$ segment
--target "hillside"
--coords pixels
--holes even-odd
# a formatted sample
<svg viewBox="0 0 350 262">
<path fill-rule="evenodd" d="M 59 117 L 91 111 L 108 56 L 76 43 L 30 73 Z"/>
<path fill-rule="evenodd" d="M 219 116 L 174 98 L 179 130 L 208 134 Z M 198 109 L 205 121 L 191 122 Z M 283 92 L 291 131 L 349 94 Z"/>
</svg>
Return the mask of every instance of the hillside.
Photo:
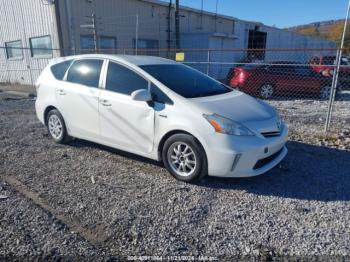
<svg viewBox="0 0 350 262">
<path fill-rule="evenodd" d="M 287 30 L 288 30 L 300 33 L 305 35 L 319 37 L 336 42 L 336 43 L 340 44 L 341 39 L 344 25 L 344 20 L 330 20 L 332 21 L 327 21 L 317 22 L 305 25 L 295 26 L 297 27 L 287 28 Z M 346 48 L 350 48 L 350 23 L 349 21 L 345 42 L 345 46 Z"/>
</svg>

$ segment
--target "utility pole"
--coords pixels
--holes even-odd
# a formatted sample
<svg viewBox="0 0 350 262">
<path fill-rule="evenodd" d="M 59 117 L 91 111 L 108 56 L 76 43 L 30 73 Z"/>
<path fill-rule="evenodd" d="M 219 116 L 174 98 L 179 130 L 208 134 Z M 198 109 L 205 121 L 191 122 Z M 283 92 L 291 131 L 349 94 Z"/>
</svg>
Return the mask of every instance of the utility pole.
<svg viewBox="0 0 350 262">
<path fill-rule="evenodd" d="M 179 50 L 180 48 L 180 22 L 179 5 L 179 0 L 176 0 L 175 18 L 175 24 L 176 40 L 176 50 Z"/>
<path fill-rule="evenodd" d="M 135 55 L 138 55 L 138 41 L 139 35 L 138 37 L 139 33 L 139 16 L 137 13 L 136 17 L 136 21 L 135 34 Z"/>
<path fill-rule="evenodd" d="M 96 54 L 98 50 L 98 40 L 97 33 L 96 16 L 95 11 L 93 11 L 91 16 L 92 22 L 92 27 L 94 43 L 94 50 Z M 96 1 L 94 0 L 92 0 L 93 8 L 93 10 L 96 10 Z"/>
<path fill-rule="evenodd" d="M 205 0 L 201 0 L 201 17 L 200 28 L 202 31 L 203 27 L 203 11 L 204 5 L 203 1 Z"/>
<path fill-rule="evenodd" d="M 85 28 L 92 29 L 93 35 L 94 48 L 94 52 L 97 53 L 97 36 L 96 19 L 96 15 L 95 13 L 91 13 L 93 14 L 88 18 L 91 18 L 91 24 L 86 24 L 80 25 L 80 28 Z"/>
<path fill-rule="evenodd" d="M 167 38 L 168 52 L 170 51 L 171 47 L 171 14 L 172 4 L 172 0 L 169 1 L 169 2 L 167 18 Z"/>
<path fill-rule="evenodd" d="M 217 32 L 217 24 L 218 10 L 218 0 L 216 0 L 216 4 L 215 15 L 215 26 L 214 24 L 215 28 L 215 32 Z"/>
<path fill-rule="evenodd" d="M 96 22 L 96 17 L 95 13 L 92 13 L 92 28 L 93 32 L 94 46 L 94 50 L 96 54 L 97 52 L 97 37 Z"/>
</svg>

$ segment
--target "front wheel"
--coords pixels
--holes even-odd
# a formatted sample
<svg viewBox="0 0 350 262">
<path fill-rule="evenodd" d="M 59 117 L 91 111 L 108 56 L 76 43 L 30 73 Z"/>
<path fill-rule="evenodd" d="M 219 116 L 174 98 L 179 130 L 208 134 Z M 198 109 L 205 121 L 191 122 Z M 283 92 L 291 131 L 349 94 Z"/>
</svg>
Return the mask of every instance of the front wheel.
<svg viewBox="0 0 350 262">
<path fill-rule="evenodd" d="M 206 156 L 204 150 L 197 140 L 193 136 L 186 134 L 177 134 L 172 136 L 165 142 L 162 153 L 162 157 L 164 165 L 171 174 L 173 176 L 180 181 L 191 182 L 197 181 L 206 176 L 208 171 L 207 164 Z"/>
</svg>

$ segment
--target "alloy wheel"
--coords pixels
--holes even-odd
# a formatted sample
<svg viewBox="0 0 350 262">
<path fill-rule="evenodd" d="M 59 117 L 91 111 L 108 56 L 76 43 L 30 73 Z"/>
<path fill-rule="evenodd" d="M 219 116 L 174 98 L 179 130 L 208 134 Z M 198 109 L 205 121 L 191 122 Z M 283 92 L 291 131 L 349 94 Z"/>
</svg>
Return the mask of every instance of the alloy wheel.
<svg viewBox="0 0 350 262">
<path fill-rule="evenodd" d="M 187 144 L 183 142 L 174 142 L 169 148 L 167 154 L 168 162 L 171 168 L 174 172 L 180 176 L 185 176 L 183 177 L 191 176 L 195 170 L 196 169 L 197 161 L 196 156 L 192 148 Z"/>
<path fill-rule="evenodd" d="M 270 84 L 264 84 L 260 89 L 260 94 L 262 98 L 267 99 L 272 97 L 274 90 L 272 85 Z"/>
<path fill-rule="evenodd" d="M 48 120 L 48 128 L 51 135 L 54 139 L 58 140 L 63 134 L 63 125 L 60 119 L 57 115 L 54 114 L 50 116 Z"/>
</svg>

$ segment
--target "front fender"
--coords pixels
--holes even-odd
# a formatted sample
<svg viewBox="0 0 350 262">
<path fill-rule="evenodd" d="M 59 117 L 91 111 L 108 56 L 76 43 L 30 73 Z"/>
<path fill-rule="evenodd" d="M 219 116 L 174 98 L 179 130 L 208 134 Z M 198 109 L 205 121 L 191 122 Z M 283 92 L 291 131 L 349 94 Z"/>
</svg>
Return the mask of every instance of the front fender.
<svg viewBox="0 0 350 262">
<path fill-rule="evenodd" d="M 159 127 L 154 130 L 156 130 L 154 142 L 154 148 L 157 153 L 160 152 L 163 140 L 169 136 L 169 134 L 183 133 L 187 133 L 195 137 L 200 143 L 204 149 L 206 153 L 209 149 L 208 145 L 204 137 L 207 135 L 213 134 L 214 130 L 209 124 L 209 122 L 206 126 L 204 121 L 193 120 L 186 118 L 181 119 L 176 119 L 175 121 L 169 120 L 171 121 L 156 119 L 156 123 Z M 158 160 L 160 158 L 158 155 Z"/>
</svg>

